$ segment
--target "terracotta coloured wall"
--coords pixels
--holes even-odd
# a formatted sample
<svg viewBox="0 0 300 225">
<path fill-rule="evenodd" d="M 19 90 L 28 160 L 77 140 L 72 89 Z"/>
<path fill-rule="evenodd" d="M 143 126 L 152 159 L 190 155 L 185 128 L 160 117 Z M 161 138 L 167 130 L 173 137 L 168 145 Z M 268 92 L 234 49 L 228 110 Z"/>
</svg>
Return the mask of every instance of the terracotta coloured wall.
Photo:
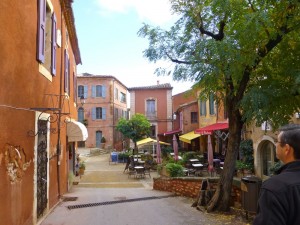
<svg viewBox="0 0 300 225">
<path fill-rule="evenodd" d="M 1 224 L 35 224 L 37 221 L 34 201 L 35 197 L 34 189 L 35 185 L 35 152 L 38 148 L 35 145 L 36 136 L 28 136 L 28 131 L 32 130 L 35 131 L 36 119 L 36 115 L 35 111 L 30 111 L 29 108 L 44 107 L 57 107 L 52 104 L 50 99 L 45 94 L 60 94 L 60 83 L 64 81 L 60 73 L 62 52 L 65 48 L 64 42 L 61 48 L 57 47 L 56 57 L 57 74 L 53 77 L 47 78 L 39 72 L 39 64 L 36 58 L 37 26 L 37 1 L 33 1 L 1 0 L 0 5 L 1 12 L 0 17 L 1 28 L 0 37 L 0 65 L 1 69 L 0 82 L 1 86 L 0 91 L 0 122 L 1 126 L 0 133 L 0 196 L 1 200 L 0 211 Z M 10 146 L 18 146 L 23 149 L 26 156 L 22 158 L 23 162 L 29 162 L 28 168 L 22 172 L 18 180 L 12 183 L 7 173 L 6 160 L 5 156 L 7 144 Z M 48 210 L 58 202 L 57 173 L 56 175 L 57 162 L 55 158 L 58 133 L 50 134 L 49 143 L 49 197 Z M 66 126 L 62 126 L 60 135 L 61 139 L 61 154 L 60 158 L 61 162 L 60 179 L 61 183 L 60 190 L 63 195 L 67 190 L 67 177 L 66 168 L 68 168 L 66 157 Z M 65 36 L 66 27 L 61 25 L 64 21 L 61 22 L 60 9 L 60 5 L 59 1 L 53 0 L 51 2 L 57 18 L 57 28 L 62 31 L 62 40 L 65 40 Z M 70 81 L 70 107 L 71 117 L 75 118 L 76 109 L 73 100 L 73 77 L 71 76 Z M 70 42 L 68 50 L 70 57 L 70 73 L 71 75 L 75 72 L 76 64 L 73 56 L 73 52 Z M 50 127 L 58 130 L 57 125 L 53 119 Z"/>
<path fill-rule="evenodd" d="M 134 102 L 135 106 L 134 112 L 137 113 L 146 114 L 146 100 L 152 98 L 156 100 L 157 104 L 157 120 L 149 121 L 152 122 L 156 122 L 157 124 L 157 134 L 165 132 L 171 129 L 172 113 L 170 109 L 168 113 L 168 104 L 173 100 L 168 98 L 168 90 L 166 89 L 144 89 L 140 90 L 134 90 L 135 100 Z M 170 123 L 170 126 L 168 126 L 168 123 Z"/>
</svg>

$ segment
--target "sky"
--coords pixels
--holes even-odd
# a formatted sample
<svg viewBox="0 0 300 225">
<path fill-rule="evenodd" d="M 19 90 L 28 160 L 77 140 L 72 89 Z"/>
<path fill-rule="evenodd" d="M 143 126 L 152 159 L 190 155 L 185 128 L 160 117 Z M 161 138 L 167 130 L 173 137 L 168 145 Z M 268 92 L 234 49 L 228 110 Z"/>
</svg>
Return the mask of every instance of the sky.
<svg viewBox="0 0 300 225">
<path fill-rule="evenodd" d="M 170 9 L 169 0 L 75 0 L 73 4 L 75 23 L 81 56 L 82 64 L 77 67 L 78 73 L 89 73 L 97 75 L 111 75 L 115 77 L 128 88 L 133 87 L 156 85 L 158 80 L 160 84 L 166 83 L 170 83 L 173 88 L 172 95 L 186 91 L 192 86 L 192 82 L 181 82 L 173 81 L 171 76 L 157 76 L 154 72 L 157 67 L 169 67 L 173 65 L 170 62 L 160 61 L 156 63 L 149 62 L 147 58 L 143 57 L 143 52 L 148 46 L 148 40 L 137 35 L 138 30 L 146 23 L 155 26 L 166 28 L 173 24 L 176 20 L 175 16 L 171 14 Z"/>
</svg>

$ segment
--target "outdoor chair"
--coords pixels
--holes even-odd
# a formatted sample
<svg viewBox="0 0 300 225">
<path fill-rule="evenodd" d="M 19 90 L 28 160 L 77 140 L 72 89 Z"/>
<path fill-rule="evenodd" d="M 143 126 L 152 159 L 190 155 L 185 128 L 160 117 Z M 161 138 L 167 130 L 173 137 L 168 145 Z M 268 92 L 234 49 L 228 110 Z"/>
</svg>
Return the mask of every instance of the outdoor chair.
<svg viewBox="0 0 300 225">
<path fill-rule="evenodd" d="M 147 175 L 151 178 L 150 172 L 151 166 L 145 166 L 144 173 L 145 177 Z"/>
<path fill-rule="evenodd" d="M 136 169 L 135 171 L 134 167 L 129 166 L 128 169 L 128 177 L 134 176 L 135 178 L 136 174 Z"/>
</svg>

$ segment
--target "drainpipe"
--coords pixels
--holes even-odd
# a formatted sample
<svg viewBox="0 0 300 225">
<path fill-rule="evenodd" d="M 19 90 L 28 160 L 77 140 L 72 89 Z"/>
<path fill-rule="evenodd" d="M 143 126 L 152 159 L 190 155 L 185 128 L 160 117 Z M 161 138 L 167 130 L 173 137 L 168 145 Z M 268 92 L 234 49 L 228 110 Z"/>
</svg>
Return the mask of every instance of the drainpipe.
<svg viewBox="0 0 300 225">
<path fill-rule="evenodd" d="M 112 130 L 113 137 L 113 141 L 112 145 L 114 149 L 115 146 L 115 115 L 114 111 L 115 113 L 114 101 L 115 97 L 114 94 L 115 90 L 114 87 L 115 83 L 115 79 L 113 79 L 113 89 L 112 93 L 113 97 L 112 104 L 113 108 L 112 106 L 113 110 L 113 132 Z"/>
<path fill-rule="evenodd" d="M 59 91 L 59 104 L 58 108 L 61 109 L 58 114 L 58 120 L 57 124 L 58 128 L 57 144 L 56 148 L 57 162 L 57 175 L 58 193 L 58 197 L 59 199 L 61 195 L 60 186 L 60 167 L 61 143 L 60 133 L 61 119 L 61 114 L 62 100 L 61 98 L 62 94 L 63 76 L 63 69 L 62 69 L 64 66 L 64 59 L 63 32 L 63 7 L 61 4 L 61 58 L 60 75 L 60 79 L 59 86 L 60 84 Z"/>
</svg>

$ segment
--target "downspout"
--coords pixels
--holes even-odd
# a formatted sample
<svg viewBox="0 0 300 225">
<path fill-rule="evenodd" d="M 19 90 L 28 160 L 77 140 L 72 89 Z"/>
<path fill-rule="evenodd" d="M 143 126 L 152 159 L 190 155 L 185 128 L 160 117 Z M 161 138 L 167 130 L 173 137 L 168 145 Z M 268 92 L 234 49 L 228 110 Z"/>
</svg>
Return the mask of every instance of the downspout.
<svg viewBox="0 0 300 225">
<path fill-rule="evenodd" d="M 115 91 L 114 87 L 115 81 L 115 79 L 113 79 L 113 92 L 112 90 L 113 98 L 112 102 L 113 108 L 112 106 L 113 110 L 113 132 L 112 130 L 113 136 L 113 142 L 112 144 L 114 150 L 115 144 L 115 109 L 114 105 L 115 107 L 114 102 L 115 97 L 114 95 Z"/>
<path fill-rule="evenodd" d="M 61 118 L 61 114 L 62 98 L 61 100 L 62 93 L 63 75 L 63 69 L 62 71 L 64 59 L 63 33 L 63 7 L 61 4 L 61 58 L 60 75 L 60 79 L 59 102 L 59 109 L 61 109 L 58 113 L 58 123 L 57 121 L 58 131 L 57 144 L 56 148 L 57 154 L 56 152 L 57 158 L 57 175 L 58 193 L 58 197 L 59 199 L 61 195 L 60 186 L 60 164 L 61 146 L 60 132 Z"/>
</svg>

